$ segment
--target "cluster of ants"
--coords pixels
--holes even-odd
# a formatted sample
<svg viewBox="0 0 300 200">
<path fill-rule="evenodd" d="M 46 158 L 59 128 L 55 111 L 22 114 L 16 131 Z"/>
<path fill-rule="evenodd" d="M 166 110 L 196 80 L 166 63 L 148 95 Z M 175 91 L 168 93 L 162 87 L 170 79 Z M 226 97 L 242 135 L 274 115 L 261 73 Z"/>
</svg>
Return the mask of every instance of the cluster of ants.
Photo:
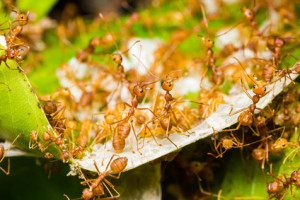
<svg viewBox="0 0 300 200">
<path fill-rule="evenodd" d="M 124 157 L 113 158 L 124 151 L 129 151 L 128 144 L 132 152 L 142 154 L 143 147 L 152 140 L 159 146 L 161 139 L 165 138 L 177 148 L 177 144 L 170 138 L 170 134 L 180 134 L 187 137 L 191 134 L 198 134 L 188 131 L 199 124 L 216 111 L 220 104 L 225 103 L 227 95 L 221 89 L 226 81 L 230 81 L 251 99 L 252 103 L 248 106 L 233 112 L 233 105 L 228 115 L 231 116 L 239 114 L 237 127 L 214 132 L 212 136 L 214 153 L 207 153 L 216 158 L 221 158 L 229 149 L 251 147 L 253 159 L 260 164 L 267 186 L 268 198 L 283 199 L 290 188 L 292 194 L 292 186 L 300 187 L 300 177 L 299 170 L 294 172 L 284 180 L 269 173 L 275 180 L 269 183 L 264 173 L 265 163 L 271 165 L 269 154 L 277 154 L 287 147 L 294 148 L 285 160 L 299 156 L 299 136 L 298 127 L 300 115 L 299 96 L 299 87 L 297 86 L 283 94 L 283 98 L 278 107 L 266 109 L 258 108 L 257 105 L 264 96 L 272 94 L 277 83 L 288 79 L 294 84 L 293 76 L 300 74 L 300 63 L 295 55 L 286 51 L 286 47 L 298 41 L 292 33 L 280 34 L 271 34 L 268 28 L 260 29 L 255 17 L 255 9 L 243 8 L 244 20 L 223 33 L 213 37 L 198 35 L 202 41 L 201 46 L 206 50 L 193 60 L 186 58 L 177 47 L 191 37 L 196 36 L 200 29 L 205 30 L 209 36 L 208 24 L 215 16 L 206 16 L 205 6 L 201 4 L 199 9 L 204 19 L 191 30 L 179 30 L 172 34 L 170 43 L 163 43 L 153 52 L 154 62 L 148 67 L 138 55 L 132 55 L 139 62 L 135 68 L 128 69 L 124 61 L 131 48 L 141 42 L 137 41 L 129 48 L 112 54 L 111 48 L 119 49 L 114 34 L 110 32 L 103 37 L 93 37 L 85 49 L 78 50 L 73 61 L 62 65 L 59 70 L 70 85 L 59 89 L 50 95 L 40 96 L 41 106 L 54 132 L 50 131 L 39 133 L 39 129 L 30 131 L 29 149 L 38 148 L 46 159 L 59 158 L 65 162 L 81 159 L 88 152 L 92 152 L 97 146 L 111 142 L 113 149 L 103 149 L 116 152 L 111 158 L 104 172 L 100 172 L 95 161 L 94 165 L 98 173 L 98 178 L 87 180 L 79 168 L 80 173 L 85 180 L 81 184 L 89 186 L 82 191 L 81 198 L 85 200 L 101 197 L 109 195 L 106 199 L 118 198 L 120 194 L 105 177 L 119 178 L 120 174 L 127 166 L 128 158 Z M 22 70 L 12 68 L 6 63 L 7 59 L 15 60 L 19 65 L 30 48 L 18 37 L 28 22 L 29 13 L 24 13 L 13 9 L 17 19 L 9 23 L 9 32 L 4 35 L 8 47 L 0 58 L 10 70 Z M 226 44 L 219 52 L 215 51 L 215 39 L 237 29 L 243 24 L 248 33 L 247 44 L 238 47 L 233 44 Z M 188 79 L 188 75 L 197 75 L 200 93 L 196 99 L 190 100 L 183 99 L 176 90 L 176 81 Z M 129 18 L 127 29 L 131 29 L 140 19 L 138 14 L 134 12 L 134 17 Z M 114 64 L 104 65 L 96 61 L 93 57 L 101 57 L 105 59 L 107 54 Z M 241 126 L 250 128 L 252 134 L 237 137 L 236 132 L 240 132 Z M 193 162 L 190 170 L 198 177 L 200 163 Z M 250 50 L 254 56 L 247 58 L 236 55 Z M 0 146 L 0 164 L 6 155 L 3 146 Z M 289 58 L 295 59 L 295 65 L 289 66 L 284 61 Z M 54 146 L 58 151 L 57 155 L 52 153 L 47 149 Z M 220 66 L 217 65 L 230 58 L 234 61 Z M 103 26 L 108 29 L 104 17 L 100 14 Z M 292 20 L 288 19 L 286 26 L 295 26 Z M 111 53 L 96 52 L 101 47 Z M 202 194 L 215 195 L 200 188 Z M 144 68 L 147 73 L 139 74 L 139 68 Z M 267 49 L 264 53 L 271 56 L 262 57 L 262 49 Z M 9 170 L 0 169 L 8 175 Z M 247 91 L 250 87 L 248 83 L 252 86 L 252 92 Z M 114 176 L 110 173 L 119 173 L 119 176 Z M 133 32 L 128 30 L 124 32 L 129 34 Z M 282 18 L 288 18 L 286 13 Z M 249 68 L 253 74 L 248 74 Z M 288 141 L 293 137 L 295 141 Z M 181 87 L 190 87 L 183 84 Z M 205 86 L 206 81 L 209 86 Z"/>
</svg>

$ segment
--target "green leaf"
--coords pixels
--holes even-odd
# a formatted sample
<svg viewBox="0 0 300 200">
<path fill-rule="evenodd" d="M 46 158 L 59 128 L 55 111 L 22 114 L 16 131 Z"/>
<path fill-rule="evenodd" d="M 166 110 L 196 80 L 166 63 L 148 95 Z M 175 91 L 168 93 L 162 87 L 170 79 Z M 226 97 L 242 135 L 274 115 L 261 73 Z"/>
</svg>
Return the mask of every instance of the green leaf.
<svg viewBox="0 0 300 200">
<path fill-rule="evenodd" d="M 0 70 L 0 82 L 4 83 L 7 85 L 1 84 L 0 87 L 0 92 L 1 96 L 0 103 L 0 137 L 9 141 L 13 141 L 20 133 L 23 133 L 16 142 L 15 144 L 25 149 L 29 150 L 30 132 L 34 130 L 38 131 L 39 136 L 39 140 L 42 141 L 42 133 L 48 130 L 54 134 L 54 132 L 49 124 L 47 119 L 40 105 L 37 97 L 34 90 L 31 85 L 23 71 L 17 70 L 11 70 L 14 69 L 18 69 L 15 61 L 8 60 L 7 64 L 13 69 L 10 69 L 2 62 Z M 57 150 L 52 146 L 50 146 L 47 151 L 57 156 L 58 156 Z M 33 151 L 41 153 L 36 149 Z"/>
</svg>

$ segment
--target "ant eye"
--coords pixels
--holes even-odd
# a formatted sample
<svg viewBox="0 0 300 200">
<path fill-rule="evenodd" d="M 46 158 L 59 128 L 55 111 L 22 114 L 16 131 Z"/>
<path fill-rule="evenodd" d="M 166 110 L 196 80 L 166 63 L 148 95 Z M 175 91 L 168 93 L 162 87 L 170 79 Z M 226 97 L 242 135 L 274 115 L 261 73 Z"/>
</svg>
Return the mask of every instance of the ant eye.
<svg viewBox="0 0 300 200">
<path fill-rule="evenodd" d="M 256 85 L 254 85 L 253 88 L 256 88 Z"/>
<path fill-rule="evenodd" d="M 266 88 L 264 88 L 265 93 L 266 92 Z"/>
<path fill-rule="evenodd" d="M 282 146 L 285 146 L 285 144 L 282 144 Z"/>
<path fill-rule="evenodd" d="M 169 87 L 173 86 L 171 85 L 173 84 L 169 83 Z"/>
<path fill-rule="evenodd" d="M 140 93 L 143 93 L 143 89 L 142 90 L 141 88 Z"/>
</svg>

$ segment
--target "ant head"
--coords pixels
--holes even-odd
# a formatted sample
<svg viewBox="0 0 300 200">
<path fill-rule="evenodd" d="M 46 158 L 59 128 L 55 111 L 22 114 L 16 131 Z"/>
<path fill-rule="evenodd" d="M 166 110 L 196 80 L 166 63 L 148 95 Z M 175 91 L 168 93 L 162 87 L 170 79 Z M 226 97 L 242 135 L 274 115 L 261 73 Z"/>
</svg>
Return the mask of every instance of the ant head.
<svg viewBox="0 0 300 200">
<path fill-rule="evenodd" d="M 123 59 L 122 60 L 122 55 L 120 53 L 116 53 L 112 55 L 111 56 L 111 57 L 115 63 L 120 64 L 121 64 Z"/>
<path fill-rule="evenodd" d="M 8 49 L 7 52 L 7 58 L 10 59 L 14 59 L 15 57 L 15 51 L 12 47 L 11 49 Z"/>
<path fill-rule="evenodd" d="M 133 89 L 134 94 L 138 96 L 139 97 L 141 97 L 144 93 L 145 92 L 143 88 L 143 86 L 138 84 L 139 85 L 135 85 Z"/>
<path fill-rule="evenodd" d="M 38 133 L 34 130 L 33 129 L 30 133 L 30 139 L 33 141 L 37 141 L 38 139 Z"/>
<path fill-rule="evenodd" d="M 96 47 L 101 45 L 102 43 L 101 39 L 99 37 L 95 37 L 91 39 L 89 44 L 93 47 Z"/>
<path fill-rule="evenodd" d="M 288 142 L 286 138 L 279 138 L 275 141 L 274 146 L 275 148 L 282 149 L 288 147 Z"/>
<path fill-rule="evenodd" d="M 62 88 L 60 92 L 62 94 L 60 95 L 66 96 L 70 96 L 71 94 L 71 90 L 70 92 L 69 88 Z"/>
<path fill-rule="evenodd" d="M 91 192 L 89 189 L 90 188 L 86 188 L 82 191 L 82 195 L 81 198 L 85 200 L 87 200 L 92 199 L 94 195 L 92 190 Z"/>
<path fill-rule="evenodd" d="M 165 80 L 162 82 L 162 86 L 163 90 L 167 91 L 171 91 L 173 88 L 173 80 L 167 80 L 169 79 Z"/>
<path fill-rule="evenodd" d="M 255 85 L 254 85 L 252 90 L 254 94 L 255 93 L 257 95 L 264 95 L 266 92 L 266 87 L 263 81 L 256 81 Z"/>
<path fill-rule="evenodd" d="M 214 47 L 214 40 L 213 42 L 212 38 L 206 37 L 202 37 L 201 35 L 204 44 L 206 48 L 209 48 L 210 49 Z"/>
<path fill-rule="evenodd" d="M 194 173 L 198 174 L 203 168 L 205 165 L 205 164 L 198 161 L 192 161 L 190 164 L 190 170 Z"/>
<path fill-rule="evenodd" d="M 225 138 L 224 140 L 223 138 L 222 144 L 223 148 L 227 149 L 225 150 L 232 148 L 233 146 L 233 140 L 229 138 Z"/>
<path fill-rule="evenodd" d="M 145 91 L 146 90 L 150 90 L 153 88 L 147 86 L 155 83 L 159 81 L 153 81 L 155 82 L 146 83 L 142 83 L 142 82 L 135 85 L 133 89 L 133 93 L 139 97 L 143 95 Z"/>
<path fill-rule="evenodd" d="M 284 46 L 285 42 L 284 40 L 279 37 L 276 37 L 274 41 L 274 45 L 277 47 L 281 47 Z"/>
<path fill-rule="evenodd" d="M 28 18 L 29 12 L 26 13 L 26 14 L 22 12 L 23 13 L 20 13 L 17 15 L 17 19 L 18 23 L 22 26 L 26 25 L 28 22 Z"/>
<path fill-rule="evenodd" d="M 291 178 L 293 182 L 295 182 L 299 184 L 300 180 L 300 171 L 293 171 L 291 174 Z"/>
<path fill-rule="evenodd" d="M 247 20 L 252 21 L 254 18 L 254 11 L 250 9 L 246 8 L 245 7 L 242 11 Z"/>
<path fill-rule="evenodd" d="M 44 106 L 44 110 L 46 114 L 51 114 L 57 111 L 57 109 L 58 109 L 56 104 L 52 101 L 48 100 L 50 101 L 46 101 Z"/>
</svg>

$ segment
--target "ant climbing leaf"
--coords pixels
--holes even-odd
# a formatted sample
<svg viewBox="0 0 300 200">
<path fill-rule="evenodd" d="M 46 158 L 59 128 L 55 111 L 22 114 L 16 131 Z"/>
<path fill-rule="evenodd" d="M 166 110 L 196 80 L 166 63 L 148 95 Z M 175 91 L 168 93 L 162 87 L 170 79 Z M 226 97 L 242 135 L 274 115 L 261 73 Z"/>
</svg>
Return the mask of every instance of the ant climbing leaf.
<svg viewBox="0 0 300 200">
<path fill-rule="evenodd" d="M 3 62 L 0 67 L 0 82 L 6 83 L 0 85 L 0 92 L 1 96 L 0 103 L 0 137 L 4 139 L 9 141 L 13 141 L 19 133 L 23 133 L 23 135 L 17 140 L 15 144 L 20 147 L 27 150 L 29 149 L 30 133 L 32 130 L 38 131 L 39 137 L 42 138 L 42 133 L 47 130 L 53 132 L 52 128 L 48 123 L 47 119 L 40 105 L 37 97 L 33 88 L 30 83 L 25 74 L 22 70 L 12 70 L 7 67 Z M 17 69 L 17 63 L 13 60 L 8 60 L 7 65 L 14 69 Z M 55 155 L 57 154 L 57 150 L 53 147 L 49 147 L 48 151 Z M 37 153 L 39 152 L 36 148 L 33 152 Z"/>
</svg>

